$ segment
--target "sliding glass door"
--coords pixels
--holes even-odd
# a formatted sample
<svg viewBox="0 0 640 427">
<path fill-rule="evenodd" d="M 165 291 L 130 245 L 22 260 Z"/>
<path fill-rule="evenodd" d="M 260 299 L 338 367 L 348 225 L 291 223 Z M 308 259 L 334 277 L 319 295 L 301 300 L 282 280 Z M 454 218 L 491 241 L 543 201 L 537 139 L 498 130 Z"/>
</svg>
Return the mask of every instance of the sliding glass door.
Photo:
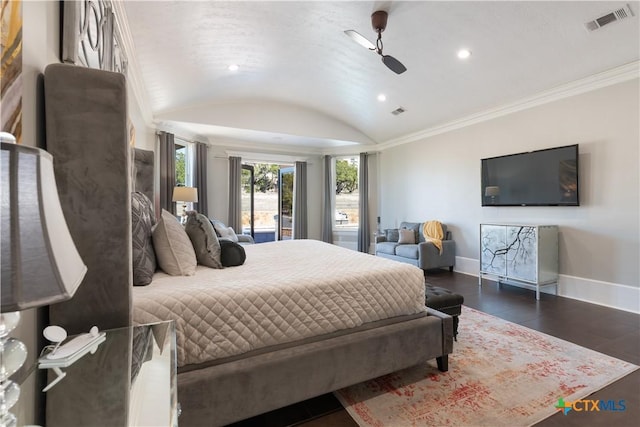
<svg viewBox="0 0 640 427">
<path fill-rule="evenodd" d="M 256 243 L 278 240 L 287 240 L 292 238 L 293 198 L 294 168 L 287 165 L 282 165 L 262 163 L 242 164 L 242 219 L 243 233 L 252 235 Z"/>
<path fill-rule="evenodd" d="M 255 208 L 254 185 L 254 167 L 251 165 L 242 164 L 241 185 L 241 204 L 242 230 L 238 230 L 244 234 L 249 233 L 255 240 L 255 230 L 254 226 L 255 222 Z"/>
<path fill-rule="evenodd" d="M 293 196 L 294 174 L 294 167 L 279 168 L 278 190 L 279 199 L 278 226 L 278 231 L 277 236 L 278 240 L 288 240 L 292 239 L 293 225 Z"/>
</svg>

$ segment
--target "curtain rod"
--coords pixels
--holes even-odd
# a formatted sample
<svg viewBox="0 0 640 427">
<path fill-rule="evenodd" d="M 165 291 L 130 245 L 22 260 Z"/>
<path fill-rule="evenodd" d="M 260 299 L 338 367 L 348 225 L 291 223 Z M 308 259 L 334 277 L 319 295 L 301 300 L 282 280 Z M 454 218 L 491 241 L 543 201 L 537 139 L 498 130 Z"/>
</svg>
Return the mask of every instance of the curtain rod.
<svg viewBox="0 0 640 427">
<path fill-rule="evenodd" d="M 160 136 L 160 133 L 163 132 L 172 134 L 174 137 L 183 141 L 191 143 L 200 143 L 205 144 L 208 149 L 211 145 L 207 142 L 198 141 L 187 138 L 184 137 L 167 131 L 156 131 L 156 136 Z"/>
</svg>

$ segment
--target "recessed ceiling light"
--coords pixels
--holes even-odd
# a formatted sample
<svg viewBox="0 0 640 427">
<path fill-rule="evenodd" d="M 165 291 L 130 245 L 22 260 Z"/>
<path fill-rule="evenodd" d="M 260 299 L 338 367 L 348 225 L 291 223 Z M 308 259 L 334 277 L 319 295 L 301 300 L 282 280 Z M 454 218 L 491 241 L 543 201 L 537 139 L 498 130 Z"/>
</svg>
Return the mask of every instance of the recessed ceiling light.
<svg viewBox="0 0 640 427">
<path fill-rule="evenodd" d="M 471 51 L 467 49 L 460 49 L 457 53 L 458 58 L 462 59 L 466 59 L 470 57 L 471 55 Z"/>
<path fill-rule="evenodd" d="M 239 68 L 240 67 L 236 64 L 232 64 L 228 66 L 228 70 L 231 71 L 237 71 Z"/>
<path fill-rule="evenodd" d="M 382 102 L 386 101 L 386 95 L 383 94 L 379 94 L 377 97 L 378 101 Z"/>
</svg>

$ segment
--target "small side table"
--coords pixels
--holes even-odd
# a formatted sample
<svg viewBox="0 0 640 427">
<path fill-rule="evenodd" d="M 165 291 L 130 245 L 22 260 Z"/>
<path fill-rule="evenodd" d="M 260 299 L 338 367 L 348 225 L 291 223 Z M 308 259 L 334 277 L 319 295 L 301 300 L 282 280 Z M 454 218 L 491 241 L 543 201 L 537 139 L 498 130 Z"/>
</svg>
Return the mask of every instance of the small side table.
<svg viewBox="0 0 640 427">
<path fill-rule="evenodd" d="M 144 425 L 163 426 L 177 426 L 178 410 L 177 396 L 175 324 L 170 322 L 150 324 L 106 330 L 106 340 L 100 344 L 94 354 L 87 354 L 63 370 L 67 375 L 46 393 L 46 427 L 107 425 L 114 426 Z M 57 376 L 50 371 L 48 382 Z"/>
</svg>

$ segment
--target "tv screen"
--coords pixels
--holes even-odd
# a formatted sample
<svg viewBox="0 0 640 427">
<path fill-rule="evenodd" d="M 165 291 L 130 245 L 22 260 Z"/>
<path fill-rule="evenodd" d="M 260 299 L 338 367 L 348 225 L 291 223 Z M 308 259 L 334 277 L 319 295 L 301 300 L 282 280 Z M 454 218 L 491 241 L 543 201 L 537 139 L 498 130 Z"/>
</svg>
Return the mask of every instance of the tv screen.
<svg viewBox="0 0 640 427">
<path fill-rule="evenodd" d="M 579 206 L 578 151 L 578 144 L 567 146 L 497 157 L 481 159 L 482 189 L 481 187 L 482 206 Z"/>
</svg>

